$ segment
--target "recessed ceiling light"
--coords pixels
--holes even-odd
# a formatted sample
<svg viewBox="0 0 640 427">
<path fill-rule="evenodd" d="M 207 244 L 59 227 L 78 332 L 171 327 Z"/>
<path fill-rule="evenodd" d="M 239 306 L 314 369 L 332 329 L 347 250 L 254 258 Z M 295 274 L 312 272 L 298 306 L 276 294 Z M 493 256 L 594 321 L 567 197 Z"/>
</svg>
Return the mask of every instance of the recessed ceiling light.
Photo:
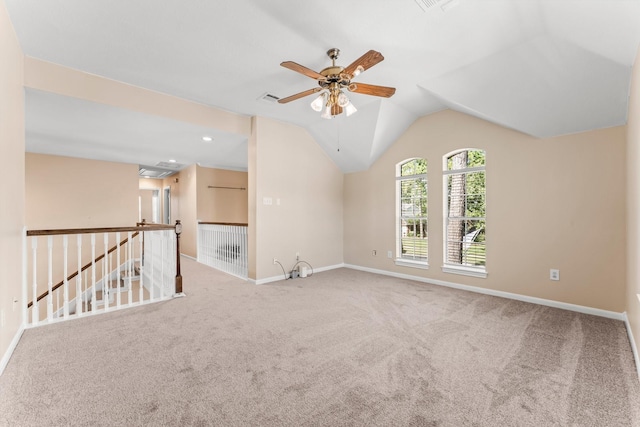
<svg viewBox="0 0 640 427">
<path fill-rule="evenodd" d="M 204 136 L 203 135 L 202 140 L 206 142 L 210 142 L 214 139 L 212 137 L 208 136 Z"/>
<path fill-rule="evenodd" d="M 170 163 L 174 163 L 177 161 L 174 159 L 170 159 L 169 161 Z"/>
</svg>

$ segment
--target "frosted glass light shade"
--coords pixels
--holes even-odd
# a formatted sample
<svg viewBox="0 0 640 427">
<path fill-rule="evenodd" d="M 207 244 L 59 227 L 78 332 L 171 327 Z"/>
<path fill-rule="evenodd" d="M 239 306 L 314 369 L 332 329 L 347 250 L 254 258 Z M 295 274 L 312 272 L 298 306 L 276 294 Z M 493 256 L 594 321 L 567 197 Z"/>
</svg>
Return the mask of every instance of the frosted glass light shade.
<svg viewBox="0 0 640 427">
<path fill-rule="evenodd" d="M 320 93 L 311 103 L 311 107 L 314 111 L 318 112 L 322 111 L 323 107 L 325 103 L 325 98 L 324 93 Z"/>
<path fill-rule="evenodd" d="M 341 91 L 340 92 L 337 99 L 338 104 L 340 107 L 344 107 L 348 105 L 350 102 L 347 96 Z"/>
<path fill-rule="evenodd" d="M 350 102 L 345 106 L 345 110 L 346 116 L 349 116 L 353 114 L 358 111 L 357 110 L 356 107 L 351 103 Z"/>
</svg>

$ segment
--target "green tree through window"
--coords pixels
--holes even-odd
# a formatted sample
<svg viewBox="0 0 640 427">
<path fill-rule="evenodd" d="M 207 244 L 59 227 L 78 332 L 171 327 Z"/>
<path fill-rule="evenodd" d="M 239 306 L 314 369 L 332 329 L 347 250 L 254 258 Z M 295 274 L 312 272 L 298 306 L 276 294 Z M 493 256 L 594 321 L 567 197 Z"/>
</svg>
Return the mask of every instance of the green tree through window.
<svg viewBox="0 0 640 427">
<path fill-rule="evenodd" d="M 415 158 L 398 165 L 398 174 L 397 178 L 398 192 L 397 207 L 398 211 L 397 246 L 397 258 L 427 263 L 428 255 L 428 235 L 427 218 L 428 214 L 427 203 L 427 160 L 419 158 Z"/>
<path fill-rule="evenodd" d="M 445 198 L 446 208 L 445 228 L 446 232 L 445 255 L 445 264 L 465 266 L 484 270 L 486 263 L 486 197 L 485 174 L 485 152 L 481 150 L 466 149 L 447 156 L 444 173 L 446 188 Z"/>
</svg>

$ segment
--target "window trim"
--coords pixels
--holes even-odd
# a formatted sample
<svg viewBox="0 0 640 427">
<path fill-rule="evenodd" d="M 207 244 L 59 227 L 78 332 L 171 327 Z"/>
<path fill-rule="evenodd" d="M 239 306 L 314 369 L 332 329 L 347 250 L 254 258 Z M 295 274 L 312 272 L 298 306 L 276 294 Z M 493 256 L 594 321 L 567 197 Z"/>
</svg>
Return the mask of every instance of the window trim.
<svg viewBox="0 0 640 427">
<path fill-rule="evenodd" d="M 395 254 L 394 261 L 395 265 L 400 266 L 421 269 L 428 269 L 429 251 L 428 246 L 429 226 L 428 203 L 428 162 L 426 158 L 422 157 L 412 157 L 399 161 L 396 165 L 396 175 L 395 173 L 396 187 L 395 205 L 396 211 L 395 238 Z M 425 219 L 427 224 L 427 255 L 425 260 L 417 260 L 402 257 L 402 239 L 401 232 L 402 210 L 402 202 L 401 185 L 402 181 L 414 180 L 417 179 L 424 179 L 426 183 L 427 213 L 427 217 L 420 217 Z M 414 160 L 424 160 L 427 165 L 427 173 L 403 176 L 401 174 L 403 165 Z"/>
<path fill-rule="evenodd" d="M 443 178 L 442 182 L 443 188 L 443 250 L 442 254 L 443 264 L 441 268 L 444 273 L 463 275 L 473 277 L 482 278 L 486 278 L 488 274 L 486 266 L 486 257 L 484 266 L 470 266 L 446 262 L 447 256 L 447 245 L 448 241 L 447 230 L 447 224 L 449 219 L 448 205 L 447 201 L 449 196 L 447 185 L 448 181 L 446 177 L 451 175 L 472 173 L 477 172 L 485 172 L 485 181 L 486 179 L 486 150 L 481 148 L 462 148 L 454 150 L 443 155 L 442 160 L 443 164 L 442 173 Z M 448 159 L 453 156 L 464 151 L 483 151 L 485 154 L 485 165 L 472 167 L 463 169 L 448 170 Z M 458 219 L 464 219 L 468 218 L 473 220 L 482 219 L 474 217 L 459 217 Z M 485 211 L 486 209 L 486 180 L 485 182 Z M 486 222 L 486 213 L 484 219 Z"/>
<path fill-rule="evenodd" d="M 420 269 L 427 270 L 429 269 L 428 258 L 426 259 L 428 260 L 422 261 L 412 260 L 404 258 L 396 258 L 394 261 L 395 265 L 400 266 Z"/>
<path fill-rule="evenodd" d="M 474 277 L 483 278 L 487 278 L 488 274 L 485 268 L 472 267 L 455 264 L 444 263 L 441 268 L 444 273 L 456 274 Z"/>
</svg>

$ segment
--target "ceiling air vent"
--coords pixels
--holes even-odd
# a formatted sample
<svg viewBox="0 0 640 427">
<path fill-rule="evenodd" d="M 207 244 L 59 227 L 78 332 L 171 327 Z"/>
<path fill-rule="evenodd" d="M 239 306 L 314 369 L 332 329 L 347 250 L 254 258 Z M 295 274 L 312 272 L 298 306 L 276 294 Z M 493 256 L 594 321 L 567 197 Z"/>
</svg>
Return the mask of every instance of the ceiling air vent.
<svg viewBox="0 0 640 427">
<path fill-rule="evenodd" d="M 163 178 L 169 176 L 175 172 L 173 171 L 163 170 L 155 168 L 143 166 L 139 166 L 139 176 L 149 178 Z"/>
<path fill-rule="evenodd" d="M 176 170 L 176 171 L 181 169 L 186 165 L 178 163 L 174 162 L 159 162 L 154 166 L 161 168 Z"/>
<path fill-rule="evenodd" d="M 416 4 L 425 12 L 437 6 L 439 6 L 442 11 L 445 12 L 454 6 L 458 5 L 459 0 L 415 0 Z"/>
<path fill-rule="evenodd" d="M 263 93 L 258 99 L 259 100 L 270 103 L 275 103 L 280 99 L 279 97 L 272 94 L 267 93 Z"/>
</svg>

